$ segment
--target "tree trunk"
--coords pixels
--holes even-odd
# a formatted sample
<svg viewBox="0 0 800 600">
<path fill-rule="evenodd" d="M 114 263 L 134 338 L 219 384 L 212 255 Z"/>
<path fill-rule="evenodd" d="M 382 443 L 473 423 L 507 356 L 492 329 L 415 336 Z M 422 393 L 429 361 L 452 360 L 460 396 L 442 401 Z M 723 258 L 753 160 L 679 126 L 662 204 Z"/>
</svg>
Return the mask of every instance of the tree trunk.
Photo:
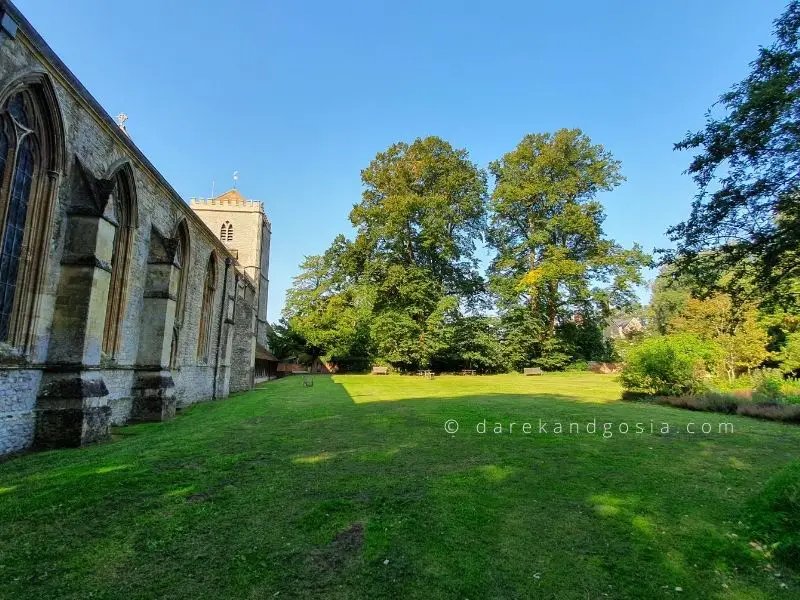
<svg viewBox="0 0 800 600">
<path fill-rule="evenodd" d="M 548 305 L 548 332 L 551 339 L 555 336 L 555 332 L 557 313 L 557 282 L 550 282 L 548 285 L 549 291 L 547 303 Z"/>
</svg>

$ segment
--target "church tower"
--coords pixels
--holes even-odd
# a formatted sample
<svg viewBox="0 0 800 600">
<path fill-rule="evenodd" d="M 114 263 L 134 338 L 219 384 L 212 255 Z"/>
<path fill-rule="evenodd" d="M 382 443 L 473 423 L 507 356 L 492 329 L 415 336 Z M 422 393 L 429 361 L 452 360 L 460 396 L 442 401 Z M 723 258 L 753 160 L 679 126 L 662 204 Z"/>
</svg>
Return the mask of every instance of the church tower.
<svg viewBox="0 0 800 600">
<path fill-rule="evenodd" d="M 190 207 L 200 218 L 219 238 L 237 259 L 239 271 L 250 278 L 254 282 L 257 296 L 256 329 L 256 359 L 267 350 L 267 310 L 269 279 L 269 267 L 271 232 L 271 225 L 264 212 L 263 205 L 260 201 L 246 200 L 237 189 L 232 189 L 214 198 L 193 198 L 190 202 Z"/>
</svg>

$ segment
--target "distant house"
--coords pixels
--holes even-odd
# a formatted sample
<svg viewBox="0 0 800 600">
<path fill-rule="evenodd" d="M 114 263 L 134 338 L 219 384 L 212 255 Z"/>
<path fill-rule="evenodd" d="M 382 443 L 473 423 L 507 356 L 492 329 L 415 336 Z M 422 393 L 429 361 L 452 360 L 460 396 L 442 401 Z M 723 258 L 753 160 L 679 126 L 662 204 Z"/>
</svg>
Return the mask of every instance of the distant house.
<svg viewBox="0 0 800 600">
<path fill-rule="evenodd" d="M 645 325 L 639 317 L 622 317 L 611 320 L 604 332 L 606 339 L 629 339 L 644 332 L 646 328 Z"/>
</svg>

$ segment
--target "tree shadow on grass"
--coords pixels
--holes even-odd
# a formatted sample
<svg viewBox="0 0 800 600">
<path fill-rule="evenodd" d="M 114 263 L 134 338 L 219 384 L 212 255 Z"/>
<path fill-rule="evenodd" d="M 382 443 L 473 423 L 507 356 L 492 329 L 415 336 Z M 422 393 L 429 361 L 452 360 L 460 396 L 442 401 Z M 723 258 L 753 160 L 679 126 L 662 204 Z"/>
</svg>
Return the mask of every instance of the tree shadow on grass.
<svg viewBox="0 0 800 600">
<path fill-rule="evenodd" d="M 740 526 L 744 502 L 759 485 L 793 456 L 800 438 L 795 429 L 733 417 L 738 434 L 725 436 L 561 434 L 553 433 L 552 422 L 666 421 L 677 428 L 698 417 L 677 409 L 627 404 L 588 404 L 550 394 L 490 394 L 410 398 L 388 402 L 357 403 L 335 379 L 319 378 L 314 388 L 303 388 L 290 380 L 222 402 L 197 406 L 171 423 L 130 426 L 120 441 L 90 448 L 34 454 L 0 465 L 0 597 L 210 598 L 235 597 L 507 598 L 663 597 L 680 586 L 682 597 L 765 597 L 778 591 L 776 578 L 762 570 L 765 558 L 753 553 Z M 536 433 L 508 432 L 508 422 L 533 422 Z M 478 433 L 476 424 L 503 422 L 504 433 Z M 448 418 L 460 421 L 454 435 L 443 429 Z M 550 423 L 547 434 L 538 434 L 539 417 Z"/>
</svg>

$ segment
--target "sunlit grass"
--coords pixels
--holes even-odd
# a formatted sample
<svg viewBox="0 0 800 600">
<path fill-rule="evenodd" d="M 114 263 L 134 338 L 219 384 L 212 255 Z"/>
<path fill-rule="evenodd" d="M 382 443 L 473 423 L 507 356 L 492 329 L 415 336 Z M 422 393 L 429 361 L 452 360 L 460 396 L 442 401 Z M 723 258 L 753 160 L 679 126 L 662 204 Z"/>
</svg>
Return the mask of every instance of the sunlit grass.
<svg viewBox="0 0 800 600">
<path fill-rule="evenodd" d="M 328 460 L 334 456 L 332 453 L 324 452 L 319 454 L 310 456 L 301 456 L 293 458 L 293 462 L 297 464 L 315 464 L 323 461 Z"/>
<path fill-rule="evenodd" d="M 616 377 L 584 373 L 542 376 L 440 377 L 430 381 L 408 376 L 319 376 L 312 388 L 303 387 L 301 378 L 288 378 L 225 401 L 199 405 L 170 422 L 125 427 L 114 443 L 80 449 L 36 453 L 0 463 L 0 599 L 141 599 L 310 598 L 358 599 L 521 598 L 798 598 L 798 572 L 751 548 L 747 503 L 779 469 L 798 456 L 800 428 L 743 418 L 701 414 L 667 407 L 620 402 Z M 688 423 L 732 421 L 735 435 L 692 436 L 676 432 Z M 653 434 L 602 436 L 603 422 L 655 422 Z M 553 434 L 552 422 L 599 422 L 596 434 Z M 549 434 L 508 432 L 508 423 L 550 422 Z M 452 418 L 461 425 L 455 434 L 445 432 L 444 423 Z M 490 433 L 494 422 L 504 423 L 503 434 Z M 476 422 L 490 425 L 487 434 L 477 433 Z M 669 422 L 676 431 L 659 432 L 662 422 Z"/>
<path fill-rule="evenodd" d="M 99 474 L 109 473 L 115 471 L 117 471 L 129 468 L 130 467 L 129 463 L 124 465 L 116 465 L 106 466 L 98 468 L 95 472 Z"/>
<path fill-rule="evenodd" d="M 616 402 L 620 399 L 621 388 L 617 382 L 617 375 L 578 373 L 552 373 L 540 376 L 523 376 L 512 374 L 483 377 L 449 375 L 437 376 L 431 380 L 409 375 L 388 375 L 384 376 L 358 375 L 334 376 L 334 382 L 341 383 L 355 403 L 381 402 L 416 399 L 455 398 L 487 394 L 530 395 L 544 394 L 567 396 L 577 402 L 594 403 Z"/>
</svg>

